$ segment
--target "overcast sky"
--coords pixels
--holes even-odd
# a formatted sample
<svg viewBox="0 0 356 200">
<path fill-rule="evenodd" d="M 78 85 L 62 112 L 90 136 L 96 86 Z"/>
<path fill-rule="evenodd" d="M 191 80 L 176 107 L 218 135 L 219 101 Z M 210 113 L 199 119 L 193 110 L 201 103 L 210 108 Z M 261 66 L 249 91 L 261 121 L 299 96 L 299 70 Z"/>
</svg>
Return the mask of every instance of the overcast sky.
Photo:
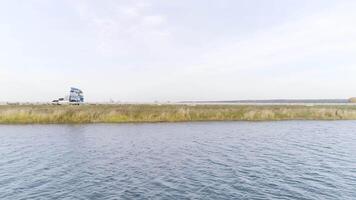
<svg viewBox="0 0 356 200">
<path fill-rule="evenodd" d="M 82 0 L 0 0 L 0 101 L 48 101 L 65 95 L 71 86 L 82 88 L 88 101 L 156 101 L 264 99 L 287 98 L 347 98 L 356 95 L 356 1 L 328 0 Z"/>
</svg>

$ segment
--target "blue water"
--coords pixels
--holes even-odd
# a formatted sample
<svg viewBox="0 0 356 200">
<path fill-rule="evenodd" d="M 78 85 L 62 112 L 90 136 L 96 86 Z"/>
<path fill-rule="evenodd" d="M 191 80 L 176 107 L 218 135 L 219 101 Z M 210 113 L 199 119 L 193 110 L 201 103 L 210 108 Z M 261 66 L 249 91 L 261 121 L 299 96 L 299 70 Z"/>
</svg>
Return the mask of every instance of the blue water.
<svg viewBox="0 0 356 200">
<path fill-rule="evenodd" d="M 21 199 L 213 199 L 337 199 L 347 200 L 356 199 L 356 121 L 323 122 L 313 121 L 294 121 L 292 122 L 228 122 L 198 123 L 95 125 L 0 125 L 0 199 L 16 200 Z"/>
</svg>

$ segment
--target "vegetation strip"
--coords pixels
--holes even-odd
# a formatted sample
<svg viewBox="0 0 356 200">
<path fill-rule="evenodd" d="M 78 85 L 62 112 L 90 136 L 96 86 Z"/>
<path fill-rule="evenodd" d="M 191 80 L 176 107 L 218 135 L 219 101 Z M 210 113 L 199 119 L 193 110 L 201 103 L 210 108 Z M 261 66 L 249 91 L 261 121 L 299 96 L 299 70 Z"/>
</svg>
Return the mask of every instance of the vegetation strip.
<svg viewBox="0 0 356 200">
<path fill-rule="evenodd" d="M 270 106 L 260 105 L 256 106 L 252 105 L 82 105 L 78 106 L 70 105 L 55 106 L 51 105 L 5 105 L 0 107 L 0 124 L 50 124 L 73 123 L 115 123 L 138 122 L 173 122 L 196 121 L 263 121 L 286 120 L 356 120 L 356 106 L 350 105 L 303 106 L 289 105 L 276 105 Z"/>
</svg>

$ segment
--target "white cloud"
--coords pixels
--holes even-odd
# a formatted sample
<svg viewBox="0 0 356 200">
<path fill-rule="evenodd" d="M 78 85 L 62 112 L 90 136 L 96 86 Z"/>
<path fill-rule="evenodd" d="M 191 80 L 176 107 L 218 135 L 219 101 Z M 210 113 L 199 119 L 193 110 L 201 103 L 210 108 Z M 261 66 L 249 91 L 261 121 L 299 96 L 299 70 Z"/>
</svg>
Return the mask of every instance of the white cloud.
<svg viewBox="0 0 356 200">
<path fill-rule="evenodd" d="M 152 26 L 157 26 L 161 25 L 165 22 L 165 18 L 161 16 L 157 15 L 153 15 L 149 16 L 144 16 L 143 18 L 143 22 L 145 25 Z"/>
<path fill-rule="evenodd" d="M 110 3 L 105 3 L 99 4 L 104 11 L 102 12 L 98 12 L 97 5 L 88 1 L 83 1 L 79 4 L 77 4 L 78 10 L 82 19 L 89 25 L 96 34 L 97 38 L 97 45 L 99 52 L 106 56 L 126 56 L 132 54 L 141 54 L 139 53 L 142 49 L 153 48 L 157 45 L 159 45 L 160 39 L 164 40 L 170 33 L 165 29 L 164 24 L 166 20 L 164 16 L 159 14 L 151 14 L 146 10 L 151 6 L 143 1 L 136 1 L 129 3 L 121 3 L 117 1 L 113 1 Z M 156 43 L 156 45 L 150 42 L 152 37 L 152 41 Z"/>
<path fill-rule="evenodd" d="M 201 67 L 204 69 L 220 69 L 224 71 L 229 70 L 260 68 L 270 68 L 271 70 L 282 65 L 289 65 L 301 61 L 309 62 L 307 57 L 317 57 L 323 62 L 322 56 L 326 62 L 330 57 L 341 58 L 346 54 L 356 54 L 356 27 L 353 25 L 356 20 L 356 15 L 354 11 L 355 4 L 351 4 L 347 9 L 343 7 L 323 13 L 316 14 L 285 25 L 276 27 L 269 30 L 264 30 L 241 39 L 228 41 L 221 41 L 217 44 L 218 48 L 208 51 L 204 56 L 206 60 Z M 356 64 L 356 60 L 352 61 Z"/>
</svg>

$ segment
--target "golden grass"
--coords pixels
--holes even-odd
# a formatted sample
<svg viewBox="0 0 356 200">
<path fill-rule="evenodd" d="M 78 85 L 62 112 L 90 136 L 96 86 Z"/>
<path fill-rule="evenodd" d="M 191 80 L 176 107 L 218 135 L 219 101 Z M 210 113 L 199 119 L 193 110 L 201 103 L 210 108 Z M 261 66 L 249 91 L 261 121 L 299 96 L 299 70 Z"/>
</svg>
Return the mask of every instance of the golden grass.
<svg viewBox="0 0 356 200">
<path fill-rule="evenodd" d="M 39 124 L 62 123 L 113 123 L 136 122 L 172 122 L 195 121 L 263 121 L 286 120 L 356 120 L 356 106 L 291 106 L 281 105 L 271 106 L 219 105 L 198 105 L 194 106 L 184 105 L 83 105 L 79 106 L 67 105 L 58 106 L 50 105 L 8 105 L 4 106 L 0 106 L 0 124 Z"/>
</svg>

